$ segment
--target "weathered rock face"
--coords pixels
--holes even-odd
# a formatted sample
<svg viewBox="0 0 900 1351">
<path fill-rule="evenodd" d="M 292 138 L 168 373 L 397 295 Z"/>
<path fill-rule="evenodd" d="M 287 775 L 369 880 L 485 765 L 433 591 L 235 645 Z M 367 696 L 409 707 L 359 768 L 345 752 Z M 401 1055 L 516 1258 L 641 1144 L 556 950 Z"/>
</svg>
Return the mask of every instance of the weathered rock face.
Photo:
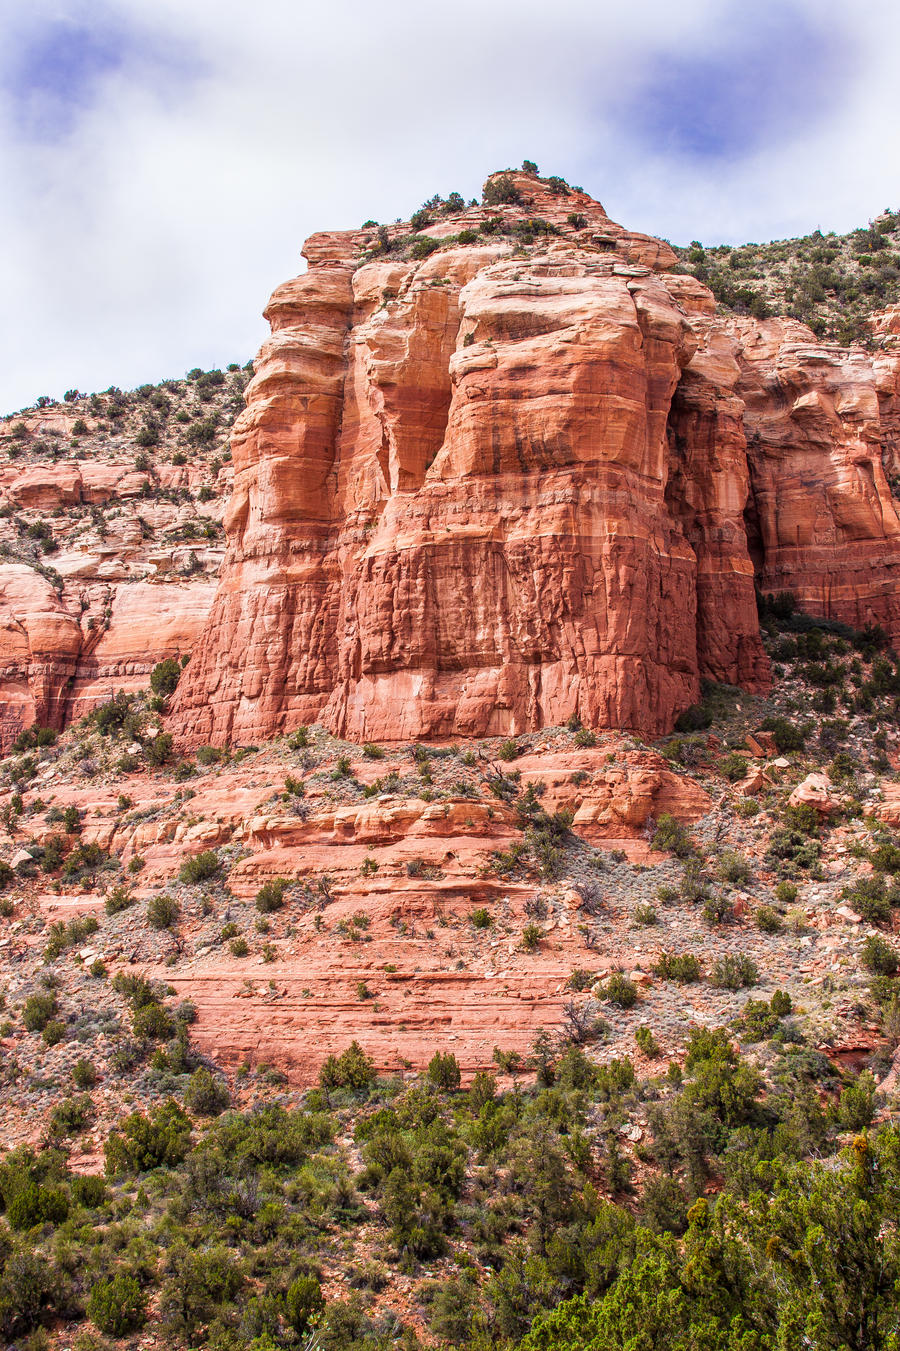
<svg viewBox="0 0 900 1351">
<path fill-rule="evenodd" d="M 753 493 L 746 515 L 761 587 L 765 592 L 792 591 L 807 612 L 840 619 L 859 627 L 879 622 L 896 638 L 900 633 L 900 519 L 882 464 L 896 459 L 900 421 L 900 358 L 883 355 L 875 358 L 863 351 L 822 347 L 805 327 L 791 320 L 735 320 L 726 326 L 740 346 L 741 376 L 737 389 L 742 400 Z"/>
<path fill-rule="evenodd" d="M 32 569 L 20 564 L 8 564 L 0 567 L 0 630 L 2 697 L 0 704 L 0 723 L 7 743 L 22 729 L 35 723 L 61 726 L 65 691 L 74 675 L 82 637 L 79 623 L 64 610 L 52 585 Z"/>
<path fill-rule="evenodd" d="M 697 348 L 674 393 L 668 419 L 669 455 L 666 500 L 689 540 L 696 560 L 696 599 L 697 663 L 701 674 L 718 681 L 758 688 L 766 683 L 768 667 L 760 645 L 752 560 L 749 556 L 745 517 L 751 479 L 743 421 L 743 403 L 736 390 L 741 376 L 738 347 L 715 319 L 712 295 L 691 277 L 668 277 L 666 285 L 690 315 Z"/>
<path fill-rule="evenodd" d="M 535 199 L 529 208 L 502 208 L 514 221 L 537 214 L 561 232 L 523 251 L 503 236 L 443 249 L 420 262 L 366 258 L 364 233 L 314 236 L 306 245 L 309 272 L 276 291 L 267 311 L 274 333 L 262 350 L 234 438 L 235 490 L 226 520 L 229 549 L 210 623 L 179 688 L 175 718 L 184 737 L 206 740 L 255 737 L 314 719 L 355 740 L 513 733 L 579 716 L 592 725 L 663 731 L 698 694 L 701 674 L 758 688 L 768 679 L 757 626 L 743 512 L 750 491 L 735 340 L 713 331 L 711 294 L 691 278 L 665 275 L 674 258 L 666 245 L 624 232 L 588 197 L 556 198 L 527 177 L 518 185 Z M 494 212 L 478 208 L 433 233 L 477 229 Z"/>
<path fill-rule="evenodd" d="M 71 612 L 49 581 L 22 564 L 0 564 L 0 746 L 7 746 L 22 729 L 34 725 L 60 727 L 91 710 L 117 692 L 146 688 L 151 667 L 164 657 L 189 652 L 209 614 L 214 588 L 209 584 L 172 582 L 163 587 L 143 582 L 123 583 L 109 590 L 108 621 L 90 628 Z"/>
<path fill-rule="evenodd" d="M 234 487 L 225 519 L 228 546 L 209 618 L 211 587 L 191 569 L 217 570 L 220 553 L 187 545 L 216 507 L 178 501 L 199 485 L 199 465 L 158 464 L 150 484 L 132 460 L 86 461 L 10 467 L 0 475 L 0 491 L 19 524 L 47 511 L 64 524 L 53 563 L 65 589 L 0 571 L 0 611 L 7 635 L 0 679 L 0 745 L 33 718 L 59 724 L 129 681 L 141 684 L 158 656 L 195 649 L 176 696 L 173 725 L 185 742 L 256 740 L 317 719 L 347 738 L 387 740 L 514 734 L 580 716 L 589 725 L 659 734 L 699 695 L 702 676 L 761 690 L 768 682 L 753 589 L 794 591 L 804 609 L 859 625 L 879 622 L 900 640 L 900 523 L 890 485 L 900 486 L 900 368 L 892 311 L 876 318 L 879 354 L 825 347 L 796 321 L 721 318 L 711 293 L 693 277 L 670 272 L 676 258 L 667 244 L 622 229 L 584 192 L 560 195 L 532 175 L 512 174 L 509 184 L 520 201 L 442 216 L 425 228 L 440 247 L 425 256 L 406 226 L 314 235 L 305 245 L 308 272 L 276 289 L 266 312 L 272 326 L 233 436 Z M 72 435 L 76 423 L 63 412 L 55 429 L 44 413 L 29 434 Z M 88 518 L 109 511 L 96 540 L 84 546 Z M 11 515 L 0 516 L 0 545 L 16 534 Z"/>
</svg>

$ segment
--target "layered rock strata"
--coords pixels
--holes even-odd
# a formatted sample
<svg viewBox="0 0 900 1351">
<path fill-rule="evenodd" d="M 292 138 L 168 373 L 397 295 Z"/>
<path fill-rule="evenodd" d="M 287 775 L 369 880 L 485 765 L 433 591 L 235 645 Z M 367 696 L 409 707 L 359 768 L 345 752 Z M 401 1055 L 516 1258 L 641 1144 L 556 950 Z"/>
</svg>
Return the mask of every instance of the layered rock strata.
<svg viewBox="0 0 900 1351">
<path fill-rule="evenodd" d="M 33 723 L 60 728 L 118 692 L 145 688 L 155 662 L 190 652 L 207 619 L 224 550 L 219 543 L 221 517 L 230 484 L 230 465 L 216 454 L 227 450 L 215 439 L 198 447 L 185 438 L 185 422 L 175 418 L 176 408 L 227 431 L 229 404 L 243 387 L 241 372 L 201 401 L 191 401 L 188 383 L 172 381 L 122 398 L 114 418 L 108 415 L 118 396 L 79 396 L 74 414 L 68 405 L 39 410 L 0 423 L 0 454 L 5 450 L 9 462 L 0 464 L 0 752 Z M 159 440 L 149 448 L 140 433 L 150 424 Z M 168 424 L 154 423 L 162 407 Z"/>
<path fill-rule="evenodd" d="M 144 683 L 157 657 L 196 649 L 175 699 L 174 726 L 184 742 L 257 740 L 314 720 L 356 741 L 513 734 L 578 717 L 592 726 L 659 734 L 698 696 L 702 677 L 759 690 L 769 682 L 753 591 L 794 591 L 804 610 L 900 635 L 897 568 L 900 522 L 892 493 L 900 488 L 900 368 L 892 310 L 876 318 L 880 351 L 826 347 L 796 321 L 723 318 L 702 283 L 676 271 L 668 244 L 622 229 L 586 194 L 523 173 L 490 179 L 488 196 L 518 199 L 434 218 L 424 239 L 405 226 L 314 235 L 305 246 L 308 271 L 277 289 L 266 312 L 272 326 L 233 436 L 234 488 L 226 516 L 227 550 L 213 602 L 211 580 L 221 555 L 188 544 L 218 505 L 166 504 L 203 466 L 159 464 L 149 485 L 132 460 L 31 463 L 1 476 L 0 545 L 49 511 L 60 534 L 54 585 L 15 559 L 0 569 L 0 745 L 33 720 L 61 725 L 118 687 Z M 28 423 L 28 436 L 73 435 L 76 421 L 48 428 L 46 412 Z M 110 521 L 86 548 L 83 523 L 106 508 Z M 147 543 L 155 529 L 176 548 Z"/>
<path fill-rule="evenodd" d="M 896 474 L 900 430 L 900 356 L 822 346 L 804 326 L 791 320 L 731 320 L 724 328 L 740 353 L 741 376 L 736 390 L 742 401 L 752 492 L 747 511 L 748 533 L 763 591 L 793 591 L 807 613 L 838 618 L 858 627 L 878 622 L 896 639 L 900 634 L 900 520 L 885 472 L 885 464 Z"/>
<path fill-rule="evenodd" d="M 183 736 L 201 741 L 256 737 L 315 720 L 354 740 L 513 733 L 578 717 L 590 725 L 660 732 L 697 696 L 702 674 L 760 689 L 768 678 L 758 631 L 744 517 L 749 479 L 734 342 L 711 332 L 713 299 L 693 278 L 667 274 L 675 258 L 666 244 L 622 230 L 585 194 L 556 195 L 525 174 L 514 185 L 529 204 L 471 210 L 437 226 L 449 242 L 422 261 L 372 251 L 373 232 L 318 235 L 306 243 L 307 273 L 277 290 L 266 312 L 272 327 L 233 438 L 235 489 L 226 519 L 229 548 L 209 624 L 179 689 L 175 716 Z M 485 234 L 484 226 L 499 215 L 519 235 Z M 529 234 L 534 216 L 558 233 Z"/>
<path fill-rule="evenodd" d="M 199 766 L 188 799 L 173 793 L 172 780 L 143 773 L 85 778 L 62 744 L 41 754 L 38 785 L 46 807 L 77 808 L 83 818 L 78 842 L 98 845 L 126 865 L 138 856 L 140 871 L 126 873 L 141 900 L 123 926 L 105 914 L 102 892 L 51 883 L 42 872 L 28 882 L 30 903 L 50 921 L 97 913 L 103 924 L 86 955 L 101 954 L 111 969 L 140 970 L 171 985 L 196 1006 L 192 1042 L 224 1066 L 265 1061 L 287 1072 L 294 1083 L 313 1084 L 323 1059 L 357 1037 L 382 1070 L 428 1063 L 436 1042 L 451 1044 L 466 1075 L 491 1066 L 496 1044 L 526 1055 L 540 1027 L 559 1024 L 570 996 L 569 974 L 587 962 L 597 973 L 622 962 L 630 972 L 641 961 L 642 931 L 625 929 L 623 941 L 612 941 L 608 926 L 624 901 L 617 894 L 616 869 L 631 877 L 624 855 L 642 866 L 666 861 L 648 848 L 647 827 L 664 812 L 693 827 L 714 805 L 703 785 L 677 773 L 661 755 L 608 735 L 594 748 L 579 748 L 566 731 L 541 734 L 516 761 L 523 787 L 543 782 L 545 808 L 573 812 L 571 847 L 587 894 L 602 911 L 603 937 L 584 951 L 589 915 L 571 878 L 541 879 L 524 862 L 497 868 L 501 858 L 514 859 L 525 838 L 515 809 L 485 786 L 495 767 L 482 750 L 474 762 L 448 755 L 432 758 L 434 796 L 419 796 L 413 759 L 407 752 L 376 761 L 352 755 L 352 775 L 336 786 L 332 768 L 342 745 L 315 735 L 310 775 L 281 744 L 227 765 Z M 269 916 L 267 956 L 237 957 L 219 937 L 223 906 L 257 946 L 264 941 L 250 920 L 260 886 L 279 877 L 295 880 L 284 907 Z M 228 892 L 210 915 L 175 877 L 186 858 L 214 848 L 227 868 Z M 59 835 L 60 825 L 41 811 L 19 821 L 14 838 L 0 830 L 0 855 L 12 858 Z M 163 886 L 181 895 L 181 916 L 176 931 L 157 931 L 145 925 L 144 901 Z M 288 803 L 274 788 L 291 768 L 305 778 L 304 798 Z M 19 932 L 0 954 L 21 980 Z M 522 948 L 521 930 L 535 921 L 541 938 L 529 952 Z M 488 907 L 493 922 L 479 930 L 469 918 L 477 907 Z M 393 775 L 397 791 L 361 795 L 386 776 Z M 374 1000 L 360 1000 L 359 983 L 370 982 Z M 327 877 L 327 903 L 315 887 Z M 122 787 L 127 787 L 129 808 L 120 807 Z M 0 786 L 0 810 L 11 794 Z M 30 953 L 39 960 L 43 940 Z"/>
</svg>

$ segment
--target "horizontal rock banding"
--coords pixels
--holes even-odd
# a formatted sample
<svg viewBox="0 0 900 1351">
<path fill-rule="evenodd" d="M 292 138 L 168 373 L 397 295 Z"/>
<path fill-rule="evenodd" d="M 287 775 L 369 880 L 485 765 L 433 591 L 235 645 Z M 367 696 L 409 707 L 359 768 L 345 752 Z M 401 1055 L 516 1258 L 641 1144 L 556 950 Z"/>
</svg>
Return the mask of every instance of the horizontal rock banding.
<svg viewBox="0 0 900 1351">
<path fill-rule="evenodd" d="M 208 626 L 177 695 L 176 724 L 186 740 L 254 739 L 315 719 L 352 740 L 510 734 L 579 717 L 590 724 L 660 734 L 699 693 L 701 677 L 765 689 L 769 669 L 760 643 L 753 585 L 794 591 L 813 612 L 899 629 L 895 562 L 900 524 L 880 462 L 893 415 L 898 363 L 876 370 L 867 355 L 824 349 L 794 321 L 718 320 L 712 294 L 692 277 L 668 273 L 675 259 L 667 245 L 623 231 L 584 193 L 561 199 L 533 177 L 512 176 L 526 204 L 501 208 L 514 224 L 538 215 L 557 230 L 522 249 L 498 234 L 435 251 L 423 261 L 366 255 L 374 233 L 319 234 L 306 244 L 309 271 L 277 291 L 267 311 L 273 327 L 235 433 L 235 492 L 227 522 L 230 546 Z M 479 229 L 494 212 L 479 207 L 433 226 L 436 238 Z"/>
</svg>

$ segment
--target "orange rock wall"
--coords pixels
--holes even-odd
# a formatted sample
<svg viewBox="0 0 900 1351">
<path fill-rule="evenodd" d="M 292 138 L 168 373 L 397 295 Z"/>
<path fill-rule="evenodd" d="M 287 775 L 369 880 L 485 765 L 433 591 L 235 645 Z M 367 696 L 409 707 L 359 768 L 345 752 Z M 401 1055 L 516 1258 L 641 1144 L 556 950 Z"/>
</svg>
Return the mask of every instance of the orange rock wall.
<svg viewBox="0 0 900 1351">
<path fill-rule="evenodd" d="M 881 461 L 896 440 L 900 360 L 823 347 L 795 321 L 722 320 L 710 292 L 692 277 L 669 273 L 674 257 L 666 245 L 623 231 L 590 198 L 560 199 L 519 175 L 530 208 L 503 207 L 506 216 L 541 215 L 561 232 L 523 248 L 504 236 L 436 252 L 420 263 L 367 255 L 364 232 L 315 236 L 307 243 L 308 272 L 277 290 L 267 311 L 274 333 L 262 349 L 235 437 L 236 489 L 228 519 L 229 550 L 211 620 L 177 695 L 177 726 L 187 740 L 251 739 L 317 719 L 351 740 L 510 734 L 579 716 L 590 725 L 662 733 L 698 694 L 702 675 L 757 690 L 768 683 L 753 590 L 793 590 L 806 610 L 860 625 L 876 621 L 900 637 L 900 522 Z M 432 232 L 477 228 L 491 212 L 475 208 Z M 568 221 L 574 204 L 584 224 Z"/>
<path fill-rule="evenodd" d="M 900 483 L 900 371 L 891 312 L 881 317 L 879 353 L 826 347 L 796 321 L 721 318 L 711 293 L 693 277 L 670 272 L 676 257 L 666 243 L 622 229 L 584 192 L 559 197 L 537 179 L 517 174 L 520 204 L 471 208 L 426 227 L 447 245 L 419 262 L 401 245 L 408 226 L 390 227 L 398 247 L 378 253 L 375 230 L 313 235 L 304 246 L 309 270 L 276 290 L 266 311 L 271 327 L 233 433 L 234 487 L 225 518 L 227 548 L 217 587 L 179 584 L 174 559 L 148 550 L 133 519 L 89 559 L 58 555 L 69 582 L 62 602 L 38 574 L 14 563 L 0 568 L 0 743 L 33 720 L 58 725 L 105 697 L 108 685 L 142 684 L 158 656 L 194 650 L 175 699 L 173 724 L 184 742 L 254 741 L 314 720 L 355 741 L 515 734 L 578 716 L 588 725 L 660 735 L 699 694 L 702 676 L 759 690 L 769 682 L 753 591 L 792 590 L 805 610 L 858 624 L 879 623 L 900 640 L 900 522 L 889 482 Z M 116 496 L 137 501 L 143 477 L 118 465 L 35 466 L 1 483 L 14 509 L 59 510 Z M 500 216 L 520 234 L 483 232 L 486 221 Z M 85 603 L 104 608 L 102 634 Z M 536 216 L 557 233 L 529 229 Z"/>
<path fill-rule="evenodd" d="M 8 746 L 21 730 L 36 724 L 58 728 L 90 711 L 118 691 L 146 689 L 152 668 L 158 660 L 190 651 L 204 625 L 213 599 L 213 587 L 202 583 L 120 583 L 112 592 L 109 623 L 90 630 L 47 580 L 23 564 L 0 565 L 0 747 Z"/>
<path fill-rule="evenodd" d="M 563 232 L 521 255 L 507 237 L 443 250 L 420 262 L 364 259 L 362 234 L 318 235 L 307 243 L 308 273 L 276 291 L 267 311 L 274 333 L 260 353 L 246 411 L 234 430 L 235 491 L 226 520 L 229 548 L 209 625 L 178 690 L 175 719 L 184 738 L 205 741 L 256 738 L 316 719 L 352 740 L 514 733 L 580 716 L 589 725 L 661 732 L 698 694 L 703 673 L 756 688 L 766 683 L 743 519 L 749 484 L 734 355 L 696 358 L 710 321 L 711 297 L 695 281 L 656 270 L 674 262 L 668 246 L 623 232 L 586 196 L 576 203 L 588 224 L 564 228 L 572 203 L 545 196 L 534 208 Z M 688 439 L 681 466 L 671 424 L 675 417 Z M 471 211 L 452 228 L 475 225 L 484 212 Z"/>
</svg>

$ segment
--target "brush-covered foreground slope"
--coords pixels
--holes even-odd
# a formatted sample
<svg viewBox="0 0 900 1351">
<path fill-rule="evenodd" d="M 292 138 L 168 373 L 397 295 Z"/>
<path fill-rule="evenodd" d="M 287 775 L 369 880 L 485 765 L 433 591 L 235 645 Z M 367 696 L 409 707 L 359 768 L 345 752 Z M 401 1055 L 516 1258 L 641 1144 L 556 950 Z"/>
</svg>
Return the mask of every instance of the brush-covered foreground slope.
<svg viewBox="0 0 900 1351">
<path fill-rule="evenodd" d="M 888 1348 L 896 1313 L 896 1084 L 900 786 L 897 782 L 900 669 L 876 638 L 797 615 L 785 600 L 762 617 L 775 685 L 766 698 L 711 685 L 682 732 L 653 746 L 572 725 L 512 739 L 361 749 L 312 727 L 263 747 L 179 757 L 165 728 L 165 697 L 124 694 L 60 736 L 34 730 L 3 763 L 2 1116 L 0 1325 L 5 1336 L 88 1350 L 124 1338 L 145 1346 L 282 1347 L 310 1344 L 341 1351 L 424 1345 L 623 1348 L 641 1326 L 647 1348 L 780 1348 L 788 1322 L 812 1345 Z M 179 664 L 169 663 L 154 682 L 171 690 Z"/>
</svg>

